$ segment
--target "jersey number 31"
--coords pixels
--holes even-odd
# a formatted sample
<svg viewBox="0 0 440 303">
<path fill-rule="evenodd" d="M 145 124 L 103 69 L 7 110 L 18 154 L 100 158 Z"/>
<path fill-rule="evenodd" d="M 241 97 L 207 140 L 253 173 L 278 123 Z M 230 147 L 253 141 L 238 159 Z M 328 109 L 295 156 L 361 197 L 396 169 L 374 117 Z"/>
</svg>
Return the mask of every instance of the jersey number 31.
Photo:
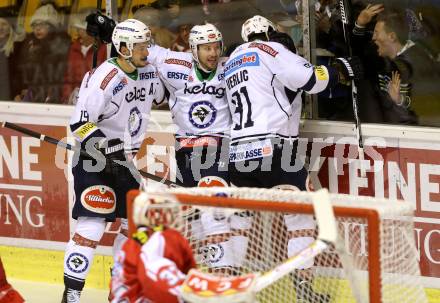
<svg viewBox="0 0 440 303">
<path fill-rule="evenodd" d="M 231 103 L 235 105 L 235 110 L 234 114 L 239 114 L 239 119 L 240 123 L 235 125 L 234 130 L 240 130 L 244 127 L 245 128 L 251 127 L 254 125 L 254 121 L 252 121 L 252 109 L 251 104 L 247 90 L 248 89 L 244 86 L 239 89 L 239 91 L 234 91 L 236 92 L 232 93 L 232 98 Z M 243 127 L 243 117 L 244 105 L 242 101 L 242 95 L 247 103 L 245 105 L 247 109 L 246 120 Z"/>
</svg>

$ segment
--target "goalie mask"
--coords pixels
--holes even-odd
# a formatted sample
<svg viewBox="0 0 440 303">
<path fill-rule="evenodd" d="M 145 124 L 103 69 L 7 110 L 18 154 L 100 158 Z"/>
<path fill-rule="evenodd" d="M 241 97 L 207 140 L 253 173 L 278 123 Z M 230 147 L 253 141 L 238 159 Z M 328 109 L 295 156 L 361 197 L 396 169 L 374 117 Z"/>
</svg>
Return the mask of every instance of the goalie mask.
<svg viewBox="0 0 440 303">
<path fill-rule="evenodd" d="M 153 195 L 142 192 L 134 199 L 133 210 L 133 221 L 136 226 L 144 226 L 152 228 L 154 230 L 161 230 L 166 227 L 172 227 L 178 225 L 178 215 L 180 211 L 180 205 L 171 195 L 162 195 L 158 194 Z"/>
<path fill-rule="evenodd" d="M 276 27 L 271 21 L 266 18 L 259 15 L 257 15 L 245 21 L 243 25 L 242 24 L 242 29 L 241 34 L 242 38 L 245 42 L 249 42 L 249 36 L 255 34 L 265 33 L 267 37 L 267 40 L 269 40 L 268 33 L 271 31 L 276 31 Z"/>
<path fill-rule="evenodd" d="M 112 35 L 112 41 L 119 55 L 126 59 L 131 58 L 133 53 L 133 48 L 136 43 L 142 43 L 146 42 L 150 43 L 151 37 L 151 32 L 148 26 L 141 22 L 135 19 L 128 19 L 116 25 Z M 123 42 L 129 51 L 129 55 L 125 55 L 120 51 L 121 43 Z"/>
<path fill-rule="evenodd" d="M 220 42 L 220 49 L 223 49 L 223 41 L 221 32 L 212 24 L 208 24 L 204 25 L 197 25 L 192 28 L 189 35 L 189 42 L 190 48 L 192 52 L 193 58 L 199 64 L 198 50 L 198 46 L 202 44 L 210 43 L 215 42 Z"/>
</svg>

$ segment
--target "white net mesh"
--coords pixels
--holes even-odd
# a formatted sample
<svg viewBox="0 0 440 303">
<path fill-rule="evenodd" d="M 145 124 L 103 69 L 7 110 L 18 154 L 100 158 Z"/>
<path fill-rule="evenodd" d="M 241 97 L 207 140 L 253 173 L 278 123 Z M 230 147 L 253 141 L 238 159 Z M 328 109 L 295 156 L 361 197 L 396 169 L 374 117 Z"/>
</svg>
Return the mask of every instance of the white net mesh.
<svg viewBox="0 0 440 303">
<path fill-rule="evenodd" d="M 400 302 L 427 302 L 421 280 L 413 233 L 413 209 L 409 203 L 376 198 L 331 194 L 330 199 L 335 211 L 339 232 L 339 240 L 337 245 L 315 258 L 313 266 L 307 270 L 299 269 L 275 283 L 258 294 L 258 302 Z M 264 272 L 272 269 L 288 257 L 290 239 L 300 236 L 315 236 L 317 232 L 302 233 L 295 229 L 286 227 L 286 214 L 291 213 L 290 219 L 307 218 L 303 216 L 296 218 L 294 210 L 284 209 L 283 205 L 294 205 L 300 214 L 306 212 L 313 216 L 312 208 L 305 209 L 302 205 L 312 205 L 312 194 L 305 192 L 296 192 L 271 189 L 241 188 L 186 188 L 163 190 L 149 194 L 177 194 L 177 198 L 183 205 L 180 219 L 177 227 L 190 242 L 199 268 L 205 271 L 222 275 L 236 275 L 252 272 Z M 368 216 L 375 213 L 369 210 L 375 210 L 379 214 L 378 229 L 374 228 L 374 222 L 368 225 Z M 277 206 L 278 211 L 267 211 L 268 205 L 273 205 L 277 202 L 283 202 Z M 244 199 L 251 201 L 232 201 L 231 198 Z M 222 208 L 207 207 L 193 204 L 211 205 Z M 204 202 L 197 198 L 213 197 Z M 376 284 L 371 285 L 370 275 Z"/>
</svg>

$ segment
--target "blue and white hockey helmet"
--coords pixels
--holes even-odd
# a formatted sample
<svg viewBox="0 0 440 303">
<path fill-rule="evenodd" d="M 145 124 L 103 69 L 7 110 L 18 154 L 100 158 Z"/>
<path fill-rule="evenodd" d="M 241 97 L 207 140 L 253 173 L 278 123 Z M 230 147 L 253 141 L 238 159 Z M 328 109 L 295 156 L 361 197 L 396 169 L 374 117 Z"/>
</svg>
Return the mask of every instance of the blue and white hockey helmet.
<svg viewBox="0 0 440 303">
<path fill-rule="evenodd" d="M 223 46 L 223 40 L 221 32 L 212 24 L 208 24 L 202 25 L 197 25 L 192 28 L 189 35 L 189 42 L 190 48 L 192 52 L 193 57 L 196 62 L 199 62 L 198 55 L 198 45 L 215 42 L 220 42 L 222 50 Z"/>
<path fill-rule="evenodd" d="M 120 55 L 126 59 L 131 58 L 134 44 L 139 43 L 150 42 L 151 38 L 151 32 L 148 26 L 138 20 L 134 19 L 128 19 L 118 24 L 117 24 L 113 32 L 112 41 L 117 51 Z M 121 44 L 123 41 L 130 53 L 127 55 L 122 54 L 120 50 Z"/>
</svg>

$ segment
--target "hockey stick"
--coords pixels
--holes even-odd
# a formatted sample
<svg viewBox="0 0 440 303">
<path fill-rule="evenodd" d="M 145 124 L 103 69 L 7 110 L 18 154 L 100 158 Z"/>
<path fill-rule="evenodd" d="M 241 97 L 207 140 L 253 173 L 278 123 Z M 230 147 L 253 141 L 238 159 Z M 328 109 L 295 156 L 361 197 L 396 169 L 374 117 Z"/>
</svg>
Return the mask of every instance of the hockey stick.
<svg viewBox="0 0 440 303">
<path fill-rule="evenodd" d="M 92 69 L 95 69 L 97 66 L 97 62 L 99 46 L 99 40 L 97 36 L 94 37 L 93 50 L 93 54 Z M 100 13 L 101 13 L 102 5 L 102 0 L 97 0 L 97 12 Z"/>
<path fill-rule="evenodd" d="M 10 122 L 3 122 L 2 127 L 8 128 L 30 136 L 38 139 L 58 146 L 67 150 L 70 150 L 75 152 L 79 152 L 83 157 L 90 158 L 97 160 L 98 156 L 89 154 L 86 150 L 73 146 L 67 143 L 63 142 L 59 140 L 34 131 Z M 177 184 L 167 179 L 163 178 L 157 176 L 146 172 L 142 170 L 138 170 L 139 174 L 144 177 L 151 180 L 162 183 L 169 186 L 176 186 Z M 124 164 L 116 163 L 122 165 Z"/>
<path fill-rule="evenodd" d="M 359 116 L 358 102 L 357 95 L 357 87 L 354 80 L 351 81 L 352 93 L 352 97 L 353 111 L 355 119 L 355 124 L 356 132 L 358 143 L 358 151 L 360 163 L 361 176 L 364 177 L 366 176 L 366 171 L 363 163 L 364 158 L 365 160 L 364 153 L 363 137 L 362 135 L 361 122 Z M 350 13 L 348 0 L 339 0 L 341 18 L 343 26 L 344 39 L 346 44 L 348 53 L 351 58 L 352 52 L 350 34 L 349 30 L 350 20 Z"/>
<path fill-rule="evenodd" d="M 262 274 L 254 273 L 236 277 L 226 277 L 203 273 L 197 270 L 192 269 L 189 273 L 182 287 L 182 296 L 186 301 L 194 303 L 235 302 L 251 302 L 256 292 L 260 292 L 280 279 L 311 260 L 328 248 L 330 244 L 336 244 L 338 236 L 336 221 L 327 190 L 323 189 L 314 193 L 313 202 L 314 212 L 319 230 L 318 238 L 309 246 L 297 254 L 289 258 L 274 268 Z"/>
</svg>

